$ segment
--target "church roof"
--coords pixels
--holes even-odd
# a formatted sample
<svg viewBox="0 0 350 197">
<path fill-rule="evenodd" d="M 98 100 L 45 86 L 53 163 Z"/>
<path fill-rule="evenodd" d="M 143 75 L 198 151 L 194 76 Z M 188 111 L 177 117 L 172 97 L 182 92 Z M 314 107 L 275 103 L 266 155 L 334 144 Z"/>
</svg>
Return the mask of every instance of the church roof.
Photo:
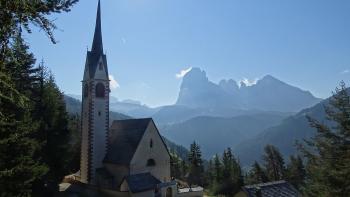
<svg viewBox="0 0 350 197">
<path fill-rule="evenodd" d="M 250 197 L 256 197 L 260 195 L 260 193 L 262 197 L 273 197 L 278 196 L 289 197 L 293 197 L 300 196 L 298 192 L 292 185 L 287 182 L 283 180 L 279 181 L 264 183 L 253 185 L 243 186 L 243 191 Z"/>
<path fill-rule="evenodd" d="M 92 47 L 91 53 L 92 52 L 103 54 L 103 49 L 102 36 L 101 19 L 101 13 L 100 2 L 99 0 L 98 4 L 96 20 L 96 22 L 94 36 Z"/>
<path fill-rule="evenodd" d="M 156 189 L 157 185 L 161 183 L 161 181 L 160 181 L 149 173 L 144 173 L 140 174 L 130 175 L 125 178 L 128 184 L 129 190 L 133 193 L 137 193 L 150 190 Z"/>
<path fill-rule="evenodd" d="M 98 62 L 101 56 L 102 56 L 103 66 L 104 64 L 104 69 L 106 72 L 106 76 L 108 76 L 108 72 L 106 55 L 104 55 L 103 50 L 102 32 L 101 19 L 101 9 L 100 2 L 99 0 L 98 5 L 96 19 L 95 29 L 92 47 L 91 49 L 92 50 L 87 52 L 87 65 L 89 69 L 89 77 L 92 78 L 94 77 L 97 66 L 98 66 Z"/>
<path fill-rule="evenodd" d="M 111 134 L 107 153 L 104 159 L 104 162 L 117 164 L 128 165 L 131 161 L 136 150 L 149 124 L 153 120 L 150 118 L 143 119 L 139 119 L 117 120 L 113 121 L 110 131 Z"/>
</svg>

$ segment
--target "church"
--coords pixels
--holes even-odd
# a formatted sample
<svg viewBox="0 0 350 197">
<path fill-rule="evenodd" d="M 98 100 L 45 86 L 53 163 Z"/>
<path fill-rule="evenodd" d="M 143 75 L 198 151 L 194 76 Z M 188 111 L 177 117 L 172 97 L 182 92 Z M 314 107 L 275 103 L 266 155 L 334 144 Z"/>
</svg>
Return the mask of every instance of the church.
<svg viewBox="0 0 350 197">
<path fill-rule="evenodd" d="M 79 181 L 85 185 L 89 185 L 102 190 L 107 191 L 114 196 L 179 196 L 176 181 L 171 179 L 170 170 L 170 155 L 166 146 L 154 122 L 151 118 L 140 119 L 118 120 L 113 121 L 110 127 L 109 118 L 109 98 L 110 92 L 109 83 L 107 58 L 103 50 L 100 1 L 99 0 L 97 11 L 96 24 L 91 51 L 87 51 L 86 60 L 82 84 L 82 99 L 81 122 L 82 135 L 81 152 L 81 156 Z"/>
</svg>

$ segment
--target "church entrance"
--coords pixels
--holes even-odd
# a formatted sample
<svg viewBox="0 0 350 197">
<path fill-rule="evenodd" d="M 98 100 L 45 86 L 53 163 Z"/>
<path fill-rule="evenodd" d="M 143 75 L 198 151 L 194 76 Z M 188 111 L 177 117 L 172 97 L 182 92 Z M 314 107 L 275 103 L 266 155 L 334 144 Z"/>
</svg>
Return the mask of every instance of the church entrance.
<svg viewBox="0 0 350 197">
<path fill-rule="evenodd" d="M 170 188 L 167 188 L 166 193 L 166 197 L 172 197 L 172 188 L 168 187 Z"/>
</svg>

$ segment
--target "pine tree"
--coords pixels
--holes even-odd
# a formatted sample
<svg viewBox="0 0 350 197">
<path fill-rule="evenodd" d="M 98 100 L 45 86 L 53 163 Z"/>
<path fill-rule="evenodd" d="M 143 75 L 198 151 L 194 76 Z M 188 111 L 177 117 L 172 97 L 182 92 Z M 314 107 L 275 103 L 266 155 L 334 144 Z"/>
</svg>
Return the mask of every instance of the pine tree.
<svg viewBox="0 0 350 197">
<path fill-rule="evenodd" d="M 265 168 L 269 179 L 273 181 L 283 180 L 281 179 L 283 179 L 285 175 L 285 171 L 284 160 L 281 154 L 276 147 L 275 147 L 271 145 L 267 145 L 264 149 L 265 153 L 263 156 L 263 158 L 265 162 Z"/>
<path fill-rule="evenodd" d="M 223 178 L 222 165 L 222 164 L 218 155 L 216 154 L 214 157 L 214 168 L 215 172 L 214 173 L 215 181 L 217 182 L 221 182 Z"/>
<path fill-rule="evenodd" d="M 67 163 L 68 164 L 67 169 L 67 174 L 72 174 L 78 172 L 80 168 L 81 145 L 81 125 L 80 116 L 77 114 L 70 114 L 68 118 L 68 129 L 70 134 L 69 137 L 69 143 L 70 149 L 68 155 L 70 155 L 70 159 L 69 157 Z"/>
<path fill-rule="evenodd" d="M 0 62 L 6 57 L 5 54 L 8 48 L 9 43 L 11 43 L 11 39 L 15 37 L 21 30 L 23 28 L 29 33 L 31 33 L 31 24 L 40 28 L 46 33 L 53 43 L 57 43 L 56 42 L 52 32 L 57 28 L 53 21 L 48 18 L 47 16 L 54 13 L 66 12 L 70 11 L 70 7 L 71 7 L 79 0 L 64 0 L 48 1 L 40 0 L 34 1 L 12 0 L 11 1 L 5 0 L 0 0 L 0 18 L 1 22 L 0 35 Z"/>
<path fill-rule="evenodd" d="M 304 195 L 307 196 L 348 196 L 350 193 L 350 164 L 350 98 L 344 82 L 340 82 L 340 88 L 336 88 L 332 98 L 329 101 L 329 105 L 325 107 L 326 116 L 328 120 L 332 122 L 331 126 L 326 125 L 314 119 L 309 117 L 310 125 L 317 130 L 316 136 L 310 140 L 306 140 L 306 146 L 300 145 L 300 149 L 307 161 L 306 169 L 307 173 L 307 177 L 305 182 Z"/>
<path fill-rule="evenodd" d="M 261 167 L 257 161 L 255 161 L 249 173 L 249 184 L 256 184 L 268 182 L 268 178 L 263 168 Z"/>
<path fill-rule="evenodd" d="M 48 170 L 47 166 L 34 158 L 38 152 L 40 144 L 33 136 L 38 126 L 31 116 L 32 103 L 30 99 L 31 92 L 30 91 L 36 78 L 32 77 L 33 56 L 27 53 L 27 47 L 18 35 L 10 50 L 5 62 L 2 62 L 0 69 L 1 82 L 0 91 L 0 196 L 30 196 L 32 184 L 35 180 L 42 177 Z"/>
<path fill-rule="evenodd" d="M 58 184 L 69 171 L 70 160 L 69 155 L 71 147 L 69 142 L 69 138 L 71 134 L 68 128 L 68 116 L 62 94 L 55 83 L 54 78 L 51 73 L 45 74 L 39 72 L 41 76 L 43 75 L 49 77 L 44 78 L 43 85 L 41 85 L 42 89 L 37 90 L 41 93 L 35 109 L 33 112 L 33 116 L 38 121 L 39 125 L 37 132 L 36 139 L 40 142 L 41 146 L 40 152 L 38 155 L 38 159 L 42 160 L 50 169 L 43 179 L 37 181 L 34 190 L 36 196 L 47 196 L 58 190 Z M 40 70 L 45 70 L 42 66 Z"/>
<path fill-rule="evenodd" d="M 43 161 L 41 153 L 42 143 L 38 140 L 40 127 L 40 122 L 32 115 L 36 109 L 37 95 L 36 86 L 41 79 L 35 78 L 36 68 L 34 68 L 35 60 L 32 54 L 28 52 L 28 45 L 23 41 L 21 33 L 23 28 L 31 33 L 31 23 L 45 31 L 53 43 L 54 42 L 53 31 L 56 28 L 53 22 L 47 18 L 48 15 L 63 11 L 67 12 L 72 5 L 78 0 L 39 1 L 5 0 L 0 0 L 0 22 L 1 26 L 0 31 L 0 196 L 29 196 L 33 195 L 32 190 L 33 183 L 45 177 L 50 170 L 48 164 Z"/>
<path fill-rule="evenodd" d="M 287 166 L 287 178 L 288 182 L 298 189 L 300 189 L 303 185 L 304 187 L 304 182 L 306 174 L 305 168 L 301 157 L 299 155 L 296 157 L 292 155 L 290 157 L 290 161 Z"/>
<path fill-rule="evenodd" d="M 238 192 L 243 185 L 244 184 L 242 172 L 239 162 L 234 156 L 231 149 L 227 148 L 224 152 L 221 158 L 217 155 L 215 155 L 212 161 L 212 169 L 211 169 L 213 176 L 213 180 L 211 183 L 210 188 L 211 192 L 215 195 L 220 195 L 231 196 Z"/>
<path fill-rule="evenodd" d="M 221 183 L 221 190 L 217 192 L 219 192 L 219 194 L 228 195 L 232 195 L 232 190 L 235 189 L 235 181 L 233 175 L 234 177 L 233 162 L 233 156 L 231 150 L 232 149 L 228 149 L 226 150 L 225 150 L 222 157 L 223 169 L 223 179 Z"/>
<path fill-rule="evenodd" d="M 210 187 L 211 186 L 212 186 L 215 180 L 215 172 L 214 163 L 213 159 L 211 159 L 208 161 L 208 165 L 207 168 L 205 172 L 205 183 L 206 183 L 205 185 Z"/>
<path fill-rule="evenodd" d="M 203 163 L 202 161 L 200 148 L 198 144 L 195 143 L 197 142 L 193 142 L 190 147 L 190 150 L 188 158 L 189 165 L 189 169 L 188 180 L 190 186 L 195 185 L 201 185 L 203 184 L 203 180 L 204 170 Z"/>
<path fill-rule="evenodd" d="M 180 159 L 180 158 L 175 152 L 171 152 L 170 155 L 171 172 L 171 177 L 178 179 L 181 179 L 182 178 L 181 167 L 182 159 Z"/>
</svg>

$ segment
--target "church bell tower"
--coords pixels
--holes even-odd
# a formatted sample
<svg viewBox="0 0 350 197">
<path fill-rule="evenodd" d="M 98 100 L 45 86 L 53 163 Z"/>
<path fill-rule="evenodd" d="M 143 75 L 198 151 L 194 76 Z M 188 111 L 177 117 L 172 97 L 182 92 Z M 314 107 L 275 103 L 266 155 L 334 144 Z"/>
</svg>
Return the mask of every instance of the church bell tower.
<svg viewBox="0 0 350 197">
<path fill-rule="evenodd" d="M 82 101 L 81 122 L 82 136 L 81 153 L 80 172 L 82 182 L 91 184 L 95 184 L 95 179 L 96 169 L 103 167 L 103 160 L 106 154 L 109 125 L 109 92 L 110 94 L 107 62 L 106 56 L 103 51 L 101 24 L 101 17 L 100 0 L 98 4 L 95 31 L 91 51 L 87 51 L 85 67 L 82 83 Z"/>
</svg>

